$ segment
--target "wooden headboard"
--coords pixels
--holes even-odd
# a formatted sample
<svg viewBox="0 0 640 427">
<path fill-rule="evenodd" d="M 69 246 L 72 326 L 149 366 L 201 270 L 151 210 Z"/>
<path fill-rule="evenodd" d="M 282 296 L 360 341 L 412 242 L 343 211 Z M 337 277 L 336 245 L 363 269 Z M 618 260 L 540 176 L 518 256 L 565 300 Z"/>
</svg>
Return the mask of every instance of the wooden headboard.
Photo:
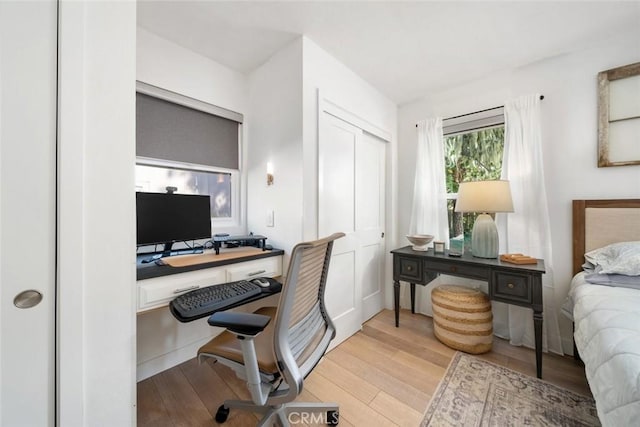
<svg viewBox="0 0 640 427">
<path fill-rule="evenodd" d="M 623 241 L 640 241 L 640 199 L 617 199 L 613 200 L 573 200 L 573 275 L 582 270 L 582 265 L 584 261 L 584 254 L 589 251 L 613 243 Z"/>
</svg>

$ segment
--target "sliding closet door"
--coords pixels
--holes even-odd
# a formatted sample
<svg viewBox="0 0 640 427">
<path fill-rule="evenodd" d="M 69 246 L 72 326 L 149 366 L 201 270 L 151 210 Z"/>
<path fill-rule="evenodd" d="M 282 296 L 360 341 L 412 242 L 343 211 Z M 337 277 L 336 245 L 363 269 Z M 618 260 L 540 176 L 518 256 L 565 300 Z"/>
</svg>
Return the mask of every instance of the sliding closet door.
<svg viewBox="0 0 640 427">
<path fill-rule="evenodd" d="M 57 1 L 42 1 L 29 2 L 0 2 L 0 266 L 0 426 L 53 426 L 55 421 L 54 332 L 55 295 L 56 123 L 56 81 Z"/>
<path fill-rule="evenodd" d="M 331 346 L 336 345 L 361 329 L 363 322 L 381 310 L 383 305 L 384 225 L 385 197 L 385 142 L 364 132 L 360 128 L 323 111 L 320 118 L 319 153 L 319 236 L 325 236 L 335 232 L 343 232 L 347 235 L 334 243 L 326 292 L 327 309 L 336 326 L 337 335 Z"/>
<path fill-rule="evenodd" d="M 356 227 L 359 243 L 362 268 L 361 286 L 362 290 L 362 323 L 382 310 L 384 294 L 384 250 L 385 208 L 386 204 L 385 193 L 386 142 L 364 131 L 361 144 L 357 145 L 356 156 Z"/>
</svg>

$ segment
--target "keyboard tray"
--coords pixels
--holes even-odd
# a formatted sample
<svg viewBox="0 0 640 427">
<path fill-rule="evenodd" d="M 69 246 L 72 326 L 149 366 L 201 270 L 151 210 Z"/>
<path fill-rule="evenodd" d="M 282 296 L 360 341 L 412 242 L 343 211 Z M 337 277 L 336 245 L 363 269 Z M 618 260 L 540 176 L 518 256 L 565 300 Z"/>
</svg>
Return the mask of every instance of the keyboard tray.
<svg viewBox="0 0 640 427">
<path fill-rule="evenodd" d="M 282 288 L 282 284 L 276 280 L 271 278 L 263 278 L 270 282 L 270 286 L 262 289 L 262 293 L 251 296 L 243 300 L 217 309 L 209 312 L 202 313 L 198 315 L 185 317 L 178 312 L 174 303 L 177 298 L 173 300 L 169 303 L 169 309 L 173 316 L 180 322 L 185 323 L 200 319 L 211 315 L 216 312 L 226 310 L 246 304 L 250 302 L 258 300 L 280 292 Z M 191 291 L 196 293 L 197 291 Z"/>
</svg>

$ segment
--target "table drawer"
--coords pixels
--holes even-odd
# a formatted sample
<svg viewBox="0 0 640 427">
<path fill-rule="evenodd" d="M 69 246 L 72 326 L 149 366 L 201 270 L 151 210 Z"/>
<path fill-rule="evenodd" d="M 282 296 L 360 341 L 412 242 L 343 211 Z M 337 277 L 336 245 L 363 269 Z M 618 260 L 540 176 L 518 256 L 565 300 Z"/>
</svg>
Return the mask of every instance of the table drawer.
<svg viewBox="0 0 640 427">
<path fill-rule="evenodd" d="M 494 272 L 494 286 L 492 287 L 492 299 L 501 300 L 509 303 L 532 304 L 533 300 L 532 295 L 532 286 L 530 278 L 528 275 L 514 273 Z"/>
<path fill-rule="evenodd" d="M 400 273 L 398 279 L 414 283 L 422 281 L 422 260 L 416 258 L 406 257 L 398 257 L 397 260 L 398 263 L 396 271 Z"/>
<path fill-rule="evenodd" d="M 489 280 L 489 269 L 483 266 L 465 265 L 458 263 L 451 263 L 444 261 L 437 261 L 429 260 L 427 264 L 428 270 L 440 273 L 482 280 Z"/>
</svg>

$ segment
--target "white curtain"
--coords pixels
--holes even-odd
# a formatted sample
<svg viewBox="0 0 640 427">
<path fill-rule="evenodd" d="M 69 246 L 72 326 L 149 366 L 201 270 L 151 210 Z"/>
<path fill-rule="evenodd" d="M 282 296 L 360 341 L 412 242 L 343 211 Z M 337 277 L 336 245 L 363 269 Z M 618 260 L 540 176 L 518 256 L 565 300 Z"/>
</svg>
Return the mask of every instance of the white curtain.
<svg viewBox="0 0 640 427">
<path fill-rule="evenodd" d="M 418 123 L 417 128 L 418 139 L 417 144 L 414 192 L 409 234 L 427 234 L 434 235 L 436 240 L 447 242 L 449 238 L 447 213 L 445 171 L 444 148 L 442 124 L 442 118 L 430 118 Z M 428 288 L 421 286 L 416 286 L 416 311 L 431 315 L 431 308 L 430 289 L 434 286 L 430 284 Z M 403 307 L 410 307 L 409 286 L 405 286 L 401 301 Z"/>
<path fill-rule="evenodd" d="M 563 354 L 555 303 L 555 291 L 552 258 L 551 235 L 543 166 L 540 111 L 540 96 L 536 94 L 521 97 L 505 104 L 505 140 L 502 170 L 502 178 L 510 181 L 514 207 L 514 213 L 498 214 L 496 219 L 500 233 L 500 253 L 521 253 L 544 259 L 546 272 L 543 276 L 543 350 Z M 511 345 L 522 345 L 533 348 L 535 343 L 532 313 L 530 309 L 493 302 L 494 324 L 494 334 L 510 340 Z"/>
</svg>

